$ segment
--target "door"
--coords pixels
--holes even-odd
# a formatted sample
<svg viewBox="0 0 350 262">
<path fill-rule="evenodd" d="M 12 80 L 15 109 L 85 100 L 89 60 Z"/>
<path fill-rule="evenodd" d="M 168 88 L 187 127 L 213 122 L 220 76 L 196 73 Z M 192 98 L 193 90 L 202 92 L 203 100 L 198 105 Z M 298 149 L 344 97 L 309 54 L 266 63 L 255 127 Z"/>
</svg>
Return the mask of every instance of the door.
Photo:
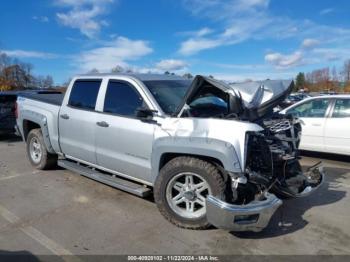
<svg viewBox="0 0 350 262">
<path fill-rule="evenodd" d="M 334 153 L 346 154 L 350 155 L 350 99 L 344 99 L 337 99 L 335 102 L 333 111 L 330 117 L 326 119 L 325 136 L 325 146 L 327 151 Z"/>
<path fill-rule="evenodd" d="M 76 80 L 74 83 L 69 96 L 69 100 L 63 102 L 59 115 L 59 135 L 61 150 L 65 155 L 94 164 L 96 164 L 95 145 L 96 117 L 98 113 L 95 112 L 95 107 L 100 87 L 102 80 Z"/>
<path fill-rule="evenodd" d="M 301 140 L 299 148 L 301 149 L 315 151 L 325 151 L 324 140 L 324 134 L 326 119 L 325 117 L 329 107 L 330 103 L 330 99 L 324 98 L 318 98 L 316 99 L 308 100 L 303 103 L 299 104 L 287 111 L 287 113 L 291 113 L 297 117 L 301 120 L 302 131 Z"/>
<path fill-rule="evenodd" d="M 128 176 L 146 181 L 150 181 L 151 169 L 151 156 L 155 124 L 150 122 L 144 122 L 136 118 L 136 112 L 138 108 L 147 107 L 137 88 L 130 83 L 123 81 L 110 80 L 107 86 L 105 98 L 102 111 L 98 116 L 97 120 L 98 124 L 96 131 L 96 152 L 98 165 L 108 169 L 122 174 L 120 175 Z"/>
</svg>

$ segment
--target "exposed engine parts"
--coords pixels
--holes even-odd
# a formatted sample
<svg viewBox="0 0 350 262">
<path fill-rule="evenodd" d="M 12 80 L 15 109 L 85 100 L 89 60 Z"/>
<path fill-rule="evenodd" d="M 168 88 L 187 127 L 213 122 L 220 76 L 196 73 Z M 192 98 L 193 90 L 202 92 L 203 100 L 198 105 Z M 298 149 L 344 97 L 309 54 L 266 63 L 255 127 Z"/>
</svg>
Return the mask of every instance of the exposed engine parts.
<svg viewBox="0 0 350 262">
<path fill-rule="evenodd" d="M 300 141 L 301 126 L 298 120 L 291 117 L 283 117 L 279 115 L 270 118 L 258 123 L 266 129 L 261 132 L 247 133 L 247 140 L 246 167 L 245 174 L 248 182 L 244 184 L 242 183 L 235 184 L 236 190 L 234 194 L 234 203 L 244 204 L 259 198 L 267 191 L 271 191 L 280 196 L 287 197 L 294 197 L 307 189 L 309 185 L 319 183 L 321 178 L 321 174 L 317 174 L 316 167 L 304 174 L 300 165 L 299 160 L 298 146 Z"/>
</svg>

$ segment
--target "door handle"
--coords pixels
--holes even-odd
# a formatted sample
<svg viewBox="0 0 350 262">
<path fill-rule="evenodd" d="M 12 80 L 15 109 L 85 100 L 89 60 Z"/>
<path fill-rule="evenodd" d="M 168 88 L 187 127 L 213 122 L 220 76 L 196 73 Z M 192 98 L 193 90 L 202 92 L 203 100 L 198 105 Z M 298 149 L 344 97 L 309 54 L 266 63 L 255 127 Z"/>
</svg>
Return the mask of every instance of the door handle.
<svg viewBox="0 0 350 262">
<path fill-rule="evenodd" d="M 107 122 L 103 121 L 99 122 L 96 123 L 96 124 L 101 127 L 109 127 L 109 124 Z"/>
<path fill-rule="evenodd" d="M 67 120 L 69 119 L 69 116 L 66 114 L 62 114 L 64 115 L 60 115 L 61 118 Z"/>
<path fill-rule="evenodd" d="M 316 126 L 317 127 L 321 126 L 321 124 L 317 123 L 313 123 L 312 126 Z"/>
</svg>

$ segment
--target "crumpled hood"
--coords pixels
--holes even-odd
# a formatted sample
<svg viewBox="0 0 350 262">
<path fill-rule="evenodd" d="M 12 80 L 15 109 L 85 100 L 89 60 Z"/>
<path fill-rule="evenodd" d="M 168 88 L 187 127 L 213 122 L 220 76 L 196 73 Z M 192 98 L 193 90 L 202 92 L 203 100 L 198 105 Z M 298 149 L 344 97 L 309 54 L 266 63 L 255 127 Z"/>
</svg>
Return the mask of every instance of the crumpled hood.
<svg viewBox="0 0 350 262">
<path fill-rule="evenodd" d="M 236 91 L 240 93 L 244 102 L 245 106 L 249 108 L 254 108 L 263 107 L 268 104 L 273 104 L 278 103 L 284 100 L 289 94 L 292 90 L 294 84 L 292 80 L 267 80 L 263 81 L 255 81 L 243 83 L 232 84 L 228 85 Z"/>
<path fill-rule="evenodd" d="M 215 88 L 222 91 L 228 95 L 228 96 L 235 97 L 237 102 L 240 101 L 240 105 L 237 106 L 241 108 L 241 115 L 251 120 L 254 120 L 262 117 L 268 113 L 272 112 L 274 107 L 281 103 L 292 91 L 294 84 L 293 80 L 274 80 L 256 81 L 234 84 L 227 84 L 221 81 L 204 76 L 198 75 L 194 79 L 184 98 L 183 102 L 179 107 L 176 114 L 180 116 L 186 106 L 199 97 L 202 91 L 211 88 L 211 90 L 215 90 Z"/>
</svg>

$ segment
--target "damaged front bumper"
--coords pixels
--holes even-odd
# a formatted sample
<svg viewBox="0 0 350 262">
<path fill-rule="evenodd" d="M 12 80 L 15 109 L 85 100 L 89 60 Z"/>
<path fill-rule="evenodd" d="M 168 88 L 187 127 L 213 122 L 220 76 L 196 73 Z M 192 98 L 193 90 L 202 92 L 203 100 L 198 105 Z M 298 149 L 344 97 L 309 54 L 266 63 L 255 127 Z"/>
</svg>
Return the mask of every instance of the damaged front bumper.
<svg viewBox="0 0 350 262">
<path fill-rule="evenodd" d="M 324 172 L 324 168 L 321 164 L 321 162 L 309 168 L 305 174 L 304 174 L 306 177 L 309 184 L 303 191 L 295 196 L 296 197 L 304 197 L 309 195 L 319 188 L 323 183 L 325 174 Z"/>
<path fill-rule="evenodd" d="M 253 201 L 246 205 L 236 205 L 225 202 L 213 196 L 209 195 L 206 200 L 207 216 L 208 221 L 215 227 L 231 231 L 251 231 L 258 232 L 263 230 L 268 224 L 272 216 L 282 203 L 282 201 L 273 194 L 266 192 L 262 200 Z M 303 191 L 290 197 L 304 197 L 309 195 L 320 187 L 324 180 L 324 176 L 323 167 L 315 166 L 308 170 L 305 174 L 308 180 L 309 184 Z"/>
<path fill-rule="evenodd" d="M 277 209 L 283 202 L 273 194 L 267 193 L 265 195 L 265 199 L 260 201 L 254 201 L 246 205 L 235 205 L 227 203 L 212 196 L 207 196 L 207 218 L 210 223 L 216 227 L 219 228 L 231 231 L 251 231 L 258 232 L 265 228 L 268 224 L 272 216 Z"/>
<path fill-rule="evenodd" d="M 322 165 L 321 167 L 321 163 L 319 163 L 309 168 L 303 175 L 307 185 L 301 192 L 296 193 L 291 190 L 290 191 L 288 187 L 277 186 L 273 187 L 273 192 L 279 195 L 289 198 L 298 198 L 305 197 L 311 194 L 316 190 L 323 184 L 324 180 L 324 170 Z"/>
</svg>

